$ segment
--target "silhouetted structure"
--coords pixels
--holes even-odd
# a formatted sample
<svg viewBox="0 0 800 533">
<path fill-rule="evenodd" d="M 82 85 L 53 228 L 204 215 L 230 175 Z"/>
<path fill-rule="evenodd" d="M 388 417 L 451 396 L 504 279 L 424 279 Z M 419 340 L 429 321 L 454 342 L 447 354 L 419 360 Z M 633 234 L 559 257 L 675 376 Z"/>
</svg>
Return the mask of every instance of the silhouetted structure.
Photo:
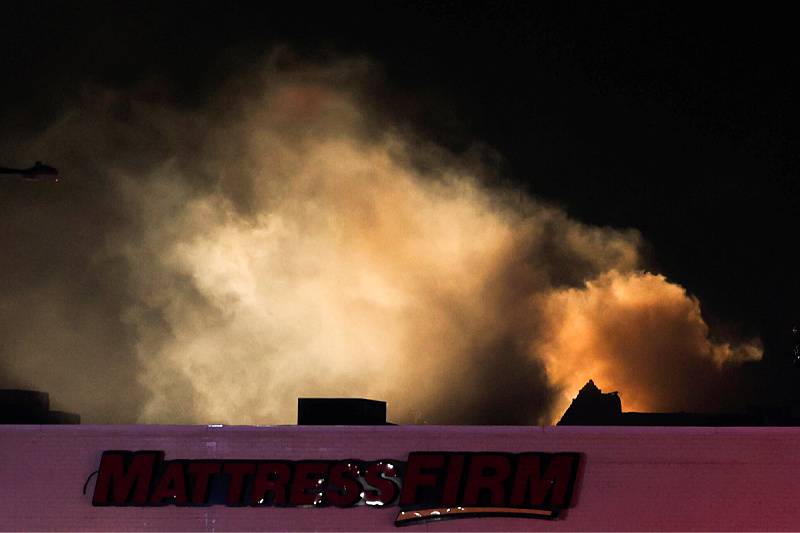
<svg viewBox="0 0 800 533">
<path fill-rule="evenodd" d="M 342 398 L 299 398 L 298 403 L 298 425 L 387 425 L 386 418 L 386 402 L 364 399 Z"/>
<path fill-rule="evenodd" d="M 799 426 L 800 422 L 793 414 L 789 406 L 765 407 L 749 407 L 746 413 L 690 413 L 686 412 L 656 413 L 622 412 L 621 401 L 617 392 L 604 393 L 590 380 L 579 392 L 557 425 L 600 425 L 623 426 L 695 426 L 718 427 L 769 426 Z"/>
<path fill-rule="evenodd" d="M 589 381 L 580 391 L 560 420 L 557 425 L 620 425 L 622 412 L 621 401 L 617 392 L 604 393 L 594 384 L 593 379 Z"/>
<path fill-rule="evenodd" d="M 0 424 L 80 424 L 80 415 L 61 411 L 50 411 L 49 393 L 35 391 L 11 389 L 0 390 Z"/>
</svg>

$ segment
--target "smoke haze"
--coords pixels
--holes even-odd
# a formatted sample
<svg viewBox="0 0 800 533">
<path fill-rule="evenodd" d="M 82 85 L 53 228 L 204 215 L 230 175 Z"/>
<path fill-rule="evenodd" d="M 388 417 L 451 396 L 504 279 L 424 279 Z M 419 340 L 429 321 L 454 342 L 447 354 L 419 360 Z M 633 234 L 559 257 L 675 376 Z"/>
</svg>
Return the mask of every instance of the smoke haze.
<svg viewBox="0 0 800 533">
<path fill-rule="evenodd" d="M 641 257 L 642 237 L 637 231 L 593 227 L 569 218 L 563 209 L 547 204 L 498 181 L 490 149 L 477 145 L 460 155 L 434 145 L 382 110 L 380 71 L 360 57 L 309 65 L 278 51 L 246 78 L 232 81 L 200 109 L 171 104 L 154 81 L 126 93 L 87 84 L 80 104 L 14 154 L 17 161 L 46 157 L 64 177 L 49 190 L 42 184 L 3 184 L 2 270 L 8 274 L 0 290 L 2 385 L 47 390 L 61 408 L 81 413 L 85 423 L 184 423 L 293 424 L 297 397 L 365 397 L 388 401 L 389 419 L 397 423 L 484 424 L 554 423 L 590 377 L 604 390 L 620 390 L 625 410 L 715 409 L 732 393 L 730 378 L 739 362 L 761 358 L 759 342 L 712 341 L 696 300 L 664 277 L 646 271 Z"/>
</svg>

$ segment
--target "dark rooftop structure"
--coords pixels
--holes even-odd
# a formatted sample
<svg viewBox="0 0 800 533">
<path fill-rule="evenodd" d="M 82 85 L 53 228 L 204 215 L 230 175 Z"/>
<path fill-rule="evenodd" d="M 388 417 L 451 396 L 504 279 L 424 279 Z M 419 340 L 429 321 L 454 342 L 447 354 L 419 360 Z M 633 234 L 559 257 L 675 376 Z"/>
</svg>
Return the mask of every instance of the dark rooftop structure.
<svg viewBox="0 0 800 533">
<path fill-rule="evenodd" d="M 298 398 L 298 425 L 387 425 L 386 418 L 386 402 L 366 399 L 344 398 Z"/>
<path fill-rule="evenodd" d="M 794 416 L 789 406 L 749 407 L 745 413 L 695 413 L 687 412 L 653 413 L 623 412 L 618 392 L 604 393 L 590 380 L 579 392 L 557 425 L 601 425 L 624 426 L 695 426 L 718 427 L 779 426 L 800 426 L 800 419 Z"/>
<path fill-rule="evenodd" d="M 28 390 L 6 389 L 0 391 L 0 424 L 80 424 L 80 415 L 61 411 L 50 410 L 50 399 L 48 393 Z"/>
</svg>

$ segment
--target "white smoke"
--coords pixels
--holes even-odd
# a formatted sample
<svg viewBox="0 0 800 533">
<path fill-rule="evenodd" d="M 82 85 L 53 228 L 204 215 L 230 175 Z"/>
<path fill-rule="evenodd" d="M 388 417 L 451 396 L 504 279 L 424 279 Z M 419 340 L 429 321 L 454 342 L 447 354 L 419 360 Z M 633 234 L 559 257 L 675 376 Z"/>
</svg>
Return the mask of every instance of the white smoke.
<svg viewBox="0 0 800 533">
<path fill-rule="evenodd" d="M 493 171 L 476 165 L 472 154 L 458 155 L 420 139 L 375 108 L 370 90 L 377 84 L 371 63 L 359 58 L 322 65 L 291 64 L 278 53 L 251 79 L 232 84 L 203 110 L 190 110 L 104 90 L 88 95 L 82 109 L 58 122 L 34 147 L 46 146 L 103 188 L 83 208 L 104 210 L 103 237 L 82 249 L 104 268 L 88 276 L 103 281 L 88 308 L 116 310 L 114 335 L 96 331 L 104 321 L 82 324 L 73 334 L 97 340 L 81 350 L 110 350 L 136 385 L 135 400 L 109 402 L 127 409 L 135 402 L 138 422 L 284 424 L 295 421 L 297 397 L 367 397 L 388 401 L 390 420 L 401 423 L 552 423 L 564 411 L 564 402 L 592 377 L 601 388 L 619 388 L 636 408 L 683 409 L 683 395 L 700 399 L 692 405 L 708 406 L 705 385 L 721 382 L 727 365 L 762 355 L 756 343 L 737 346 L 711 343 L 696 300 L 662 277 L 642 271 L 639 232 L 589 226 L 568 218 L 564 211 L 484 178 Z M 41 379 L 24 362 L 34 352 L 44 359 L 66 343 L 62 317 L 54 317 L 54 346 L 43 347 L 25 338 L 12 345 L 6 372 L 19 382 L 46 388 L 83 412 L 87 421 L 115 421 L 78 397 L 86 391 L 62 386 L 82 370 L 66 362 L 57 376 Z M 100 398 L 113 398 L 118 390 L 102 377 L 115 369 L 105 361 L 101 371 L 86 371 Z M 47 292 L 35 306 L 49 306 L 55 292 Z"/>
</svg>

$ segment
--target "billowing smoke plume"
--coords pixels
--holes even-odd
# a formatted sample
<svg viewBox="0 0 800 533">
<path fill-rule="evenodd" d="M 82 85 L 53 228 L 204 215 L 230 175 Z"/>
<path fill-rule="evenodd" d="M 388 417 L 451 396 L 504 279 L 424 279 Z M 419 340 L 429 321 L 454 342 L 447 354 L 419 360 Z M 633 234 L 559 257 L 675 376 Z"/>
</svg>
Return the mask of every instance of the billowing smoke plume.
<svg viewBox="0 0 800 533">
<path fill-rule="evenodd" d="M 641 269 L 639 232 L 587 226 L 567 217 L 565 212 L 487 178 L 495 171 L 479 164 L 482 147 L 457 155 L 420 138 L 376 107 L 378 79 L 370 62 L 356 59 L 321 65 L 291 63 L 279 52 L 249 79 L 230 84 L 201 110 L 181 108 L 149 92 L 134 95 L 87 86 L 82 104 L 16 155 L 25 161 L 43 153 L 65 178 L 52 189 L 6 184 L 2 268 L 12 273 L 0 296 L 4 385 L 43 389 L 89 422 L 292 424 L 298 396 L 367 397 L 388 401 L 390 420 L 400 423 L 550 423 L 558 419 L 570 399 L 590 377 L 602 388 L 621 390 L 625 408 L 663 410 L 712 407 L 730 367 L 762 354 L 756 343 L 736 346 L 711 341 L 697 302 L 680 287 Z"/>
</svg>

